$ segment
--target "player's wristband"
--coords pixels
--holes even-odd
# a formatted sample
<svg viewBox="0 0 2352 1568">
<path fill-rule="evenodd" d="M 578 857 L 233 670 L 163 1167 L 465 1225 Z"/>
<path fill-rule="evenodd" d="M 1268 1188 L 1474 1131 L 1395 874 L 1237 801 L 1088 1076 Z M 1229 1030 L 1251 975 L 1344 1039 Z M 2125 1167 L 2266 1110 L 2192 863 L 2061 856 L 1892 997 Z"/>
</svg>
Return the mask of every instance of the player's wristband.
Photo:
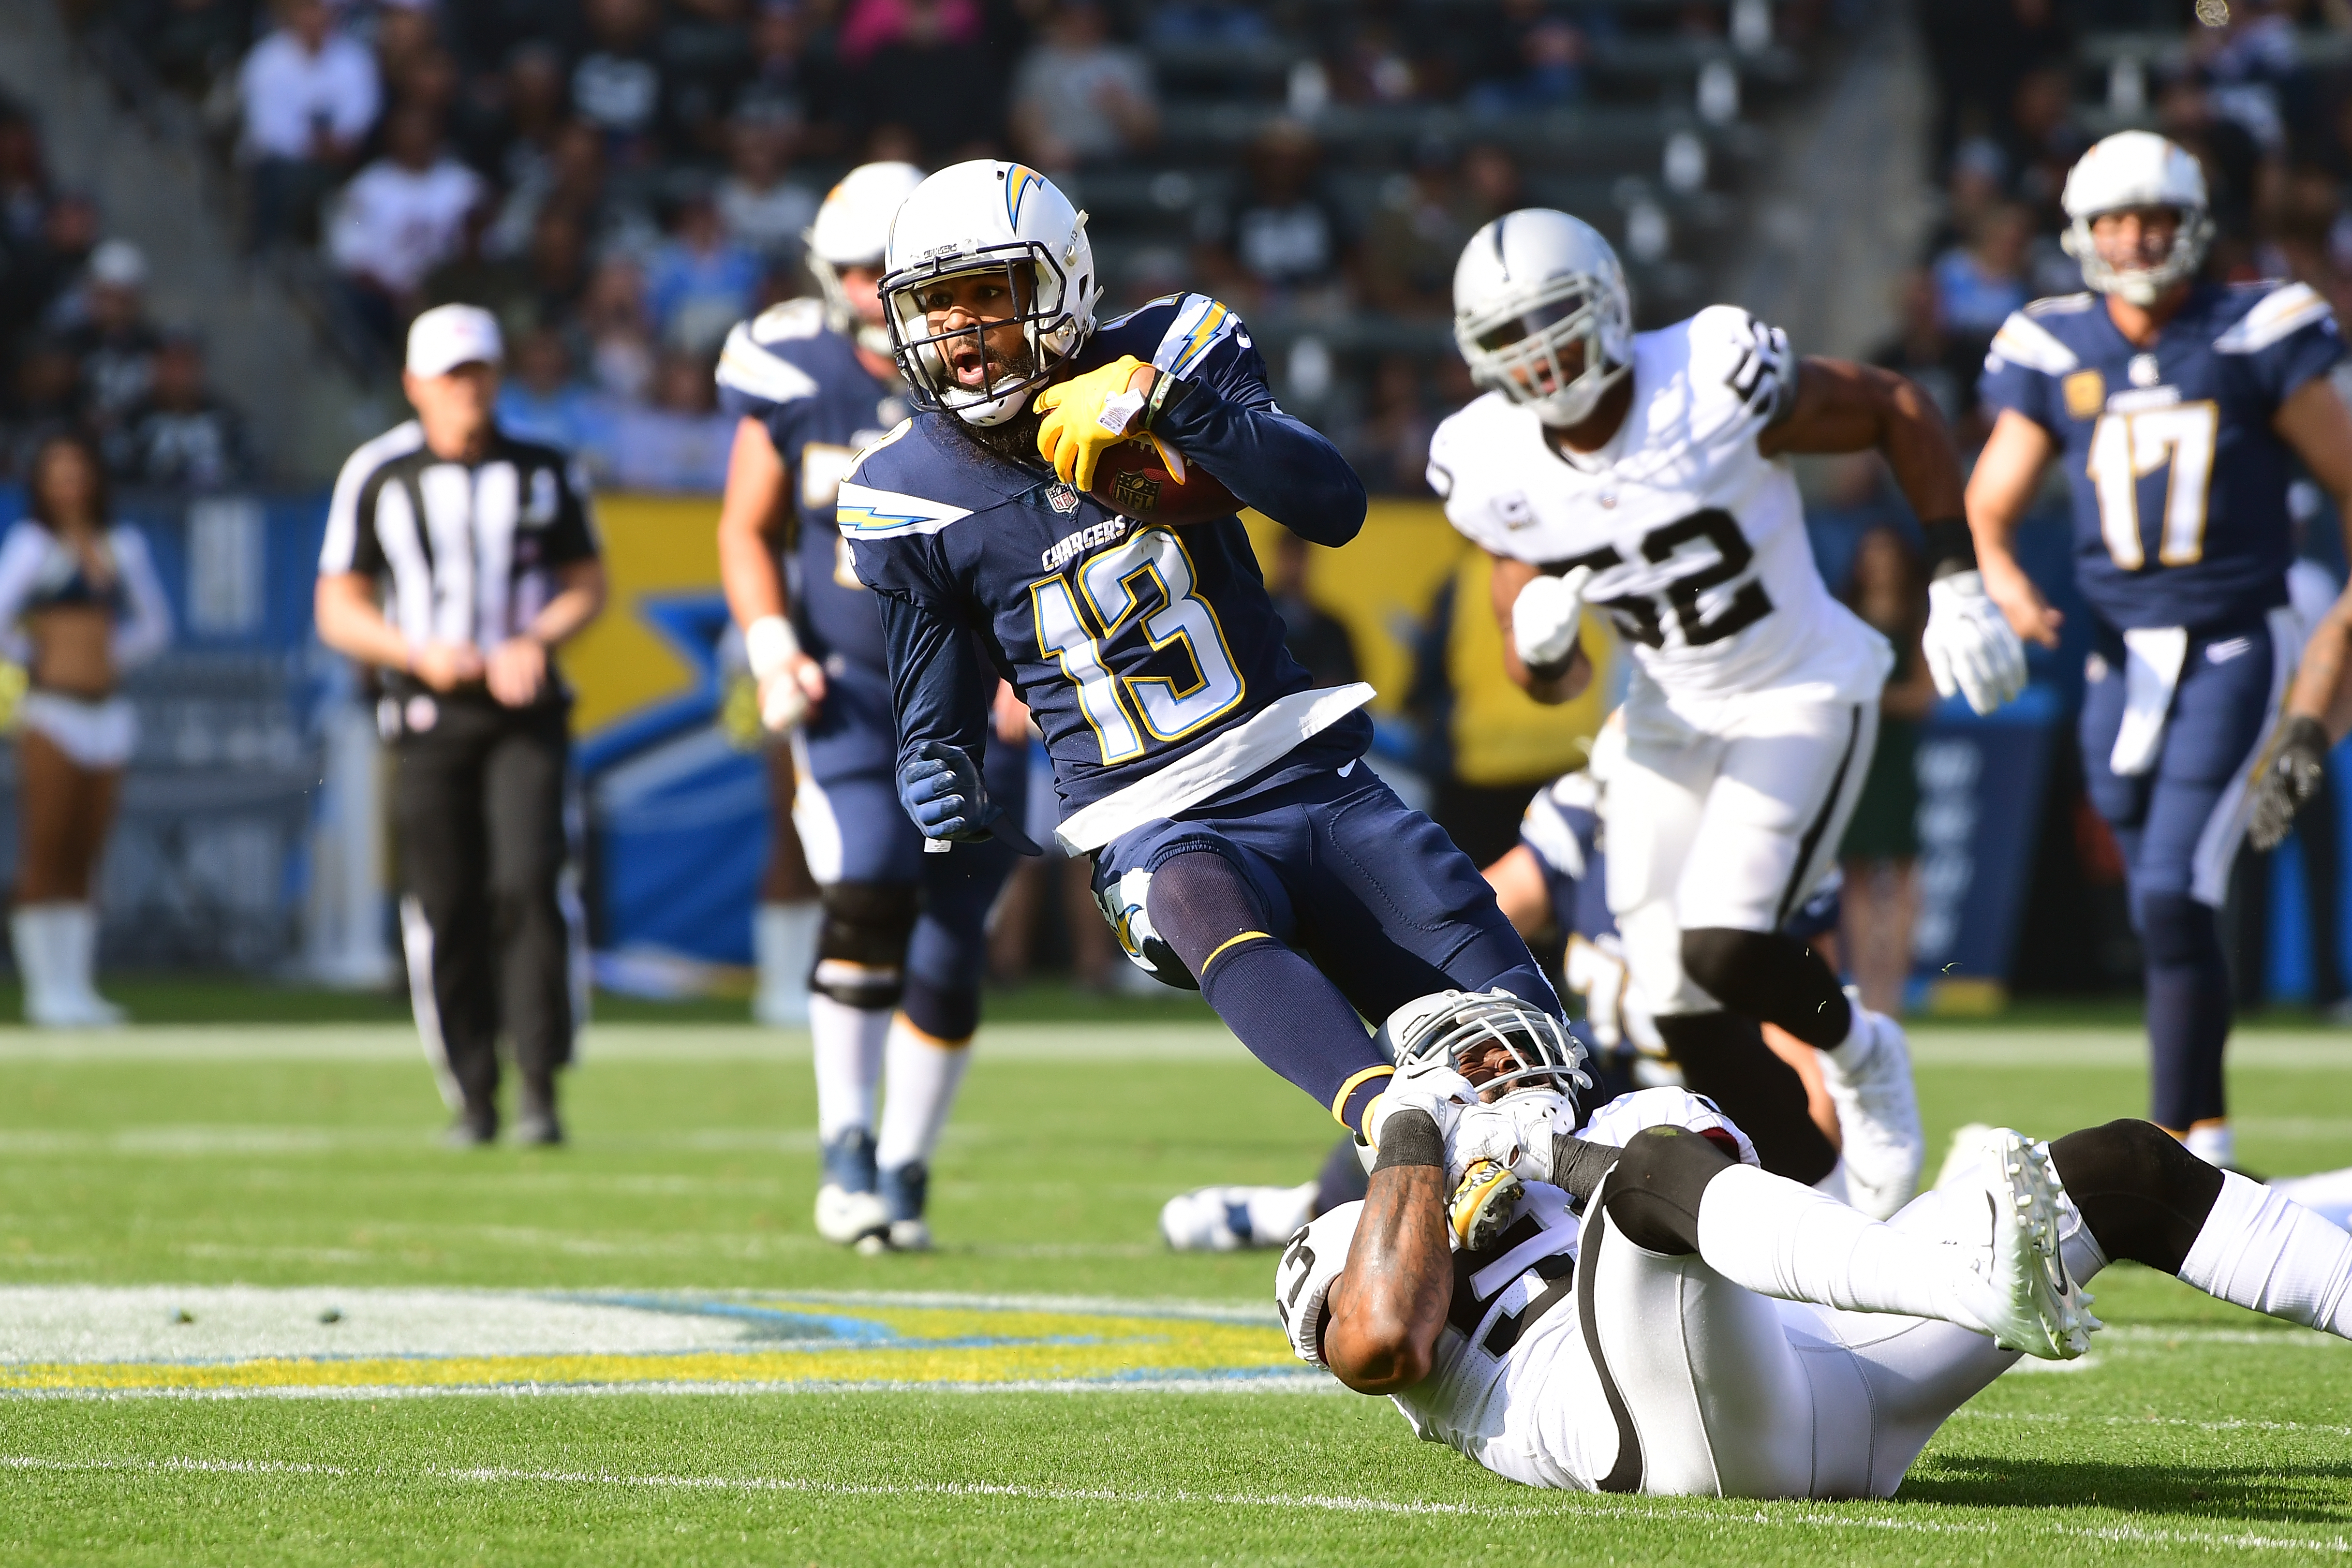
<svg viewBox="0 0 2352 1568">
<path fill-rule="evenodd" d="M 1156 375 L 1152 388 L 1144 404 L 1139 429 L 1147 433 L 1155 427 L 1164 416 L 1181 409 L 1193 390 L 1193 383 L 1162 371 Z"/>
<path fill-rule="evenodd" d="M 1972 535 L 1964 518 L 1943 518 L 1923 523 L 1928 574 L 1931 581 L 1958 573 L 1978 571 L 1979 564 Z"/>
<path fill-rule="evenodd" d="M 790 660 L 800 654 L 800 645 L 790 623 L 781 615 L 761 616 L 744 630 L 744 641 L 748 666 L 755 680 L 764 682 L 782 671 Z"/>
<path fill-rule="evenodd" d="M 1402 1109 L 1391 1117 L 1383 1128 L 1373 1172 L 1397 1166 L 1445 1167 L 1444 1141 L 1433 1116 L 1419 1109 Z"/>
<path fill-rule="evenodd" d="M 1587 1142 L 1568 1134 L 1554 1135 L 1551 1182 L 1569 1193 L 1579 1206 L 1589 1201 L 1622 1152 L 1618 1147 Z"/>
</svg>

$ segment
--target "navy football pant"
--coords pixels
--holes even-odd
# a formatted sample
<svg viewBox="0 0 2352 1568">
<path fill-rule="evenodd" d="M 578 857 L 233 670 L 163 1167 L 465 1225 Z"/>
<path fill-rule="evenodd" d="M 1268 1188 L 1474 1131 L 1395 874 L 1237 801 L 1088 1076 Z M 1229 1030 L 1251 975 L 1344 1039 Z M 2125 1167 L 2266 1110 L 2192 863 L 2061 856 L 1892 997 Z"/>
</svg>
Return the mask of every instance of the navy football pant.
<svg viewBox="0 0 2352 1568">
<path fill-rule="evenodd" d="M 2191 636 L 2157 760 L 2145 773 L 2116 775 L 2109 761 L 2126 711 L 2126 652 L 2119 634 L 2102 625 L 2089 669 L 2080 728 L 2089 798 L 2115 832 L 2126 862 L 2132 918 L 2143 942 L 2152 1076 L 2150 1121 L 2177 1131 L 2226 1115 L 2221 1058 L 2231 1019 L 2231 984 L 2216 917 L 2245 830 L 2251 784 L 2277 729 L 2297 649 L 2291 629 L 2261 623 L 2222 636 Z"/>
<path fill-rule="evenodd" d="M 1205 999 L 1254 1054 L 1352 1128 L 1384 1084 L 1388 1067 L 1360 1020 L 1382 1021 L 1402 1004 L 1442 989 L 1508 990 L 1564 1018 L 1558 999 L 1477 868 L 1428 817 L 1408 807 L 1369 768 L 1358 763 L 1226 804 L 1212 804 L 1127 833 L 1097 854 L 1097 894 L 1135 891 L 1130 873 L 1146 872 L 1142 908 L 1150 926 L 1200 981 Z"/>
<path fill-rule="evenodd" d="M 906 945 L 901 1007 L 916 1028 L 944 1041 L 970 1038 L 977 1026 L 986 962 L 985 920 L 1017 857 L 1000 843 L 960 844 L 945 854 L 924 854 L 922 837 L 907 816 L 889 774 L 864 773 L 824 778 L 805 767 L 806 747 L 795 747 L 799 773 L 792 814 L 814 877 L 822 885 L 913 888 L 920 905 Z M 1024 819 L 1028 776 L 1026 746 L 991 738 L 983 764 L 987 789 L 1016 825 Z"/>
</svg>

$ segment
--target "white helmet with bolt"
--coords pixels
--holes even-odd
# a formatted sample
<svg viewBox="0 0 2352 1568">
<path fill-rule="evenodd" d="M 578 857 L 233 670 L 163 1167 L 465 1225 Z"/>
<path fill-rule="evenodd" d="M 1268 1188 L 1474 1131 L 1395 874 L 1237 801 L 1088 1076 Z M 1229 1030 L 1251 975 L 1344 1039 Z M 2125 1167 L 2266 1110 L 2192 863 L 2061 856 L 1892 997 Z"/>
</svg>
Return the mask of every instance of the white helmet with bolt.
<svg viewBox="0 0 2352 1568">
<path fill-rule="evenodd" d="M 1076 354 L 1093 332 L 1100 284 L 1085 229 L 1086 217 L 1052 182 L 1023 164 L 976 159 L 934 173 L 906 199 L 892 225 L 881 291 L 900 372 L 918 393 L 969 425 L 994 426 L 1016 416 L 1058 365 Z M 1005 275 L 1014 303 L 1013 316 L 935 334 L 920 295 L 928 284 L 985 271 Z M 985 353 L 985 329 L 1016 321 L 1022 330 L 1028 362 L 974 388 L 960 385 L 946 355 L 957 340 L 966 340 Z"/>
<path fill-rule="evenodd" d="M 880 270 L 884 267 L 891 221 L 902 201 L 923 182 L 922 171 L 904 162 L 866 163 L 852 170 L 828 192 L 803 239 L 809 268 L 820 286 L 829 326 L 874 353 L 890 354 L 892 346 L 886 325 L 862 321 L 841 286 L 839 269 L 858 266 Z"/>
<path fill-rule="evenodd" d="M 1544 424 L 1556 427 L 1570 426 L 1589 416 L 1603 395 L 1630 370 L 1632 356 L 1632 304 L 1620 259 L 1604 237 L 1588 224 L 1555 209 L 1529 208 L 1505 215 L 1476 231 L 1457 262 L 1453 283 L 1455 342 L 1476 384 L 1533 408 Z M 1580 343 L 1580 356 L 1566 353 Z"/>
<path fill-rule="evenodd" d="M 2071 224 L 2061 238 L 2063 248 L 2080 263 L 2085 284 L 2094 290 L 2114 294 L 2135 305 L 2147 306 L 2176 283 L 2196 274 L 2214 235 L 2205 179 L 2199 161 L 2178 144 L 2149 132 L 2127 131 L 2111 134 L 2092 146 L 2069 173 L 2061 201 Z M 2119 268 L 2101 257 L 2093 239 L 2092 222 L 2101 215 L 2141 207 L 2168 207 L 2179 213 L 2179 226 L 2169 254 L 2155 267 Z"/>
</svg>

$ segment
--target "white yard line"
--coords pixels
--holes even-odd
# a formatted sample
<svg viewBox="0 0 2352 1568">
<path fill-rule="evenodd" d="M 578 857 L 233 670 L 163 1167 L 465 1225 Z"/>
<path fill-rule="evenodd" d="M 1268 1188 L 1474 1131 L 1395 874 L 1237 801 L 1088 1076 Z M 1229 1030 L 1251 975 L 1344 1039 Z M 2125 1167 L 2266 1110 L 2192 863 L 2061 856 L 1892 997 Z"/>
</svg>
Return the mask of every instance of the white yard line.
<svg viewBox="0 0 2352 1568">
<path fill-rule="evenodd" d="M 154 1026 L 97 1033 L 47 1032 L 0 1026 L 0 1063 L 298 1061 L 412 1063 L 419 1059 L 415 1031 L 404 1023 L 336 1025 Z M 1247 1052 L 1204 1012 L 1200 1022 L 1122 1025 L 1112 1030 L 1094 1022 L 991 1025 L 984 1028 L 975 1047 L 977 1061 L 1045 1062 L 1099 1059 L 1247 1062 Z M 2147 1046 L 2139 1030 L 2116 1027 L 1955 1027 L 1927 1022 L 1909 1026 L 1912 1058 L 1921 1066 L 2021 1068 L 2145 1068 Z M 705 1063 L 741 1061 L 803 1062 L 810 1056 L 806 1031 L 765 1029 L 746 1025 L 592 1025 L 582 1042 L 582 1061 Z M 2352 1066 L 2352 1031 L 2243 1031 L 2231 1041 L 2231 1060 L 2235 1068 L 2290 1071 L 2338 1071 Z"/>
<path fill-rule="evenodd" d="M 1761 1530 L 1875 1530 L 1920 1534 L 1999 1535 L 2011 1533 L 2139 1544 L 2352 1555 L 2352 1542 L 2342 1537 L 2302 1538 L 2246 1532 L 2220 1534 L 2128 1526 L 2071 1526 L 2039 1519 L 1991 1521 L 1917 1520 L 1830 1511 L 1817 1507 L 1761 1504 L 1748 1513 L 1661 1501 L 1644 1506 L 1564 1497 L 1552 1505 L 1419 1501 L 1342 1495 L 1207 1493 L 963 1482 L 846 1483 L 795 1477 L 641 1474 L 529 1469 L 499 1467 L 392 1468 L 279 1461 L 184 1458 L 88 1460 L 0 1455 L 0 1469 L 25 1472 L 131 1472 L 404 1481 L 420 1479 L 487 1486 L 541 1486 L 751 1494 L 793 1494 L 846 1498 L 937 1499 L 1159 1507 L 1199 1506 L 1353 1514 L 1574 1521 L 1585 1519 L 1689 1523 Z"/>
</svg>

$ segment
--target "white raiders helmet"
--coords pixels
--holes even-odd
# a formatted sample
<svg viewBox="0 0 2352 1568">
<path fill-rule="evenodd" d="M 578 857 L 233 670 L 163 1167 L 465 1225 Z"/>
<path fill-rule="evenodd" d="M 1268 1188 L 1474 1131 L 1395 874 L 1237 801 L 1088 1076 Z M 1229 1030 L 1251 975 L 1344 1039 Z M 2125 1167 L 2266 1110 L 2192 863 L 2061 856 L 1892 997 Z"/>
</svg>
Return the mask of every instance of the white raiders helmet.
<svg viewBox="0 0 2352 1568">
<path fill-rule="evenodd" d="M 2062 237 L 2062 247 L 2079 262 L 2087 287 L 2146 307 L 2174 284 L 2197 273 L 2215 233 L 2203 172 L 2197 160 L 2182 147 L 2151 132 L 2127 131 L 2111 134 L 2091 146 L 2069 173 L 2061 201 L 2070 222 Z M 2179 223 L 2170 253 L 2155 268 L 2118 268 L 2098 255 L 2091 226 L 2097 216 L 2132 207 L 2167 207 L 2178 212 Z"/>
<path fill-rule="evenodd" d="M 935 173 L 908 196 L 892 223 L 881 289 L 899 370 L 918 394 L 969 425 L 999 425 L 1024 410 L 1031 394 L 1081 349 L 1094 330 L 1100 285 L 1085 227 L 1086 217 L 1052 182 L 1023 164 L 976 159 Z M 949 341 L 968 335 L 977 342 L 984 330 L 977 324 L 952 333 L 932 334 L 921 296 L 925 286 L 940 279 L 988 271 L 1006 274 L 1030 359 L 1025 373 L 1002 376 L 982 388 L 960 387 L 942 353 Z"/>
<path fill-rule="evenodd" d="M 1607 390 L 1630 370 L 1632 356 L 1632 303 L 1620 260 L 1605 238 L 1582 220 L 1552 209 L 1532 208 L 1512 212 L 1486 225 L 1470 239 L 1457 263 L 1453 284 L 1455 342 L 1475 384 L 1534 409 L 1544 425 L 1570 426 L 1588 417 Z M 1578 372 L 1571 378 L 1563 362 L 1563 350 L 1582 344 Z"/>
<path fill-rule="evenodd" d="M 1485 1100 L 1499 1100 L 1525 1092 L 1558 1093 L 1574 1106 L 1577 1089 L 1591 1088 L 1591 1079 L 1580 1068 L 1585 1054 L 1582 1046 L 1552 1014 L 1511 993 L 1448 990 L 1419 997 L 1391 1013 L 1373 1042 L 1401 1071 L 1416 1065 L 1444 1065 L 1472 1078 Z M 1507 1052 L 1511 1066 L 1488 1076 L 1480 1058 L 1497 1044 Z M 1480 1068 L 1473 1075 L 1464 1064 Z"/>
<path fill-rule="evenodd" d="M 849 172 L 825 196 L 811 226 L 803 234 L 808 267 L 820 287 L 829 327 L 874 353 L 889 354 L 893 350 L 887 325 L 861 321 L 840 285 L 839 270 L 848 267 L 884 268 L 891 221 L 899 205 L 923 180 L 922 171 L 906 162 L 864 163 Z"/>
</svg>

